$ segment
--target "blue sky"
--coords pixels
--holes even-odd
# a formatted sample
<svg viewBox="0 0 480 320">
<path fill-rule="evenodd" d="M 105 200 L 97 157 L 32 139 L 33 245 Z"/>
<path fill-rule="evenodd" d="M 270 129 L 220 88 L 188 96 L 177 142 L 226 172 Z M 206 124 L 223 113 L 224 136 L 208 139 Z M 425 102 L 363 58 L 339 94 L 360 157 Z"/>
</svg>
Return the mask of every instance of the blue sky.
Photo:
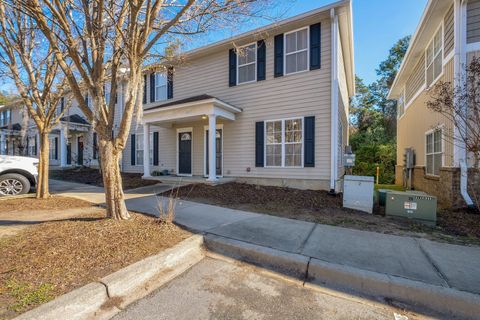
<svg viewBox="0 0 480 320">
<path fill-rule="evenodd" d="M 376 80 L 376 75 L 375 70 L 381 61 L 385 59 L 388 55 L 389 50 L 397 40 L 403 37 L 414 33 L 428 0 L 353 0 L 355 65 L 357 75 L 364 79 L 366 83 L 370 83 Z M 310 0 L 284 1 L 280 1 L 287 11 L 287 16 L 291 16 L 335 2 L 331 0 Z"/>
<path fill-rule="evenodd" d="M 388 57 L 388 51 L 397 40 L 407 35 L 413 34 L 419 21 L 428 0 L 353 0 L 355 58 L 356 72 L 367 84 L 376 80 L 375 70 L 381 61 Z M 331 0 L 271 0 L 274 5 L 272 16 L 279 16 L 283 19 L 292 16 L 335 2 Z M 271 22 L 264 21 L 232 30 L 226 30 L 206 36 L 201 39 L 194 39 L 197 45 L 228 37 Z M 11 85 L 0 82 L 0 90 L 14 90 Z"/>
</svg>

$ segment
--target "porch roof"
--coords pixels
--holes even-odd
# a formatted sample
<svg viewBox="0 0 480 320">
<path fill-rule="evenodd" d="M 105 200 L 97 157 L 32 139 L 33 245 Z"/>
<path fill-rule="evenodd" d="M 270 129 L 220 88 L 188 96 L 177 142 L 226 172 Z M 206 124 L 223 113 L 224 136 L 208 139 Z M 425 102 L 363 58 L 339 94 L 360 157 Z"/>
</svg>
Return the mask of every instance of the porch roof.
<svg viewBox="0 0 480 320">
<path fill-rule="evenodd" d="M 213 96 L 204 94 L 157 105 L 144 110 L 143 121 L 145 123 L 172 122 L 178 120 L 193 120 L 196 118 L 207 116 L 216 116 L 231 120 L 235 120 L 235 114 L 242 112 L 242 109 L 232 105 Z"/>
</svg>

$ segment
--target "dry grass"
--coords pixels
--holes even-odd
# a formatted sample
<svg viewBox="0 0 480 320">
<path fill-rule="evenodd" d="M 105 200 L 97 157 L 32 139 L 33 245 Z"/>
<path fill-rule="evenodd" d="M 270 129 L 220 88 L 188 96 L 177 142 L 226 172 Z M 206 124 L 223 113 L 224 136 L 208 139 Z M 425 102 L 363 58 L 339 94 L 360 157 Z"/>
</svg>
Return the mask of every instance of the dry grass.
<svg viewBox="0 0 480 320">
<path fill-rule="evenodd" d="M 73 198 L 58 196 L 52 196 L 47 199 L 23 198 L 3 200 L 2 201 L 0 197 L 0 213 L 11 213 L 23 211 L 44 210 L 57 210 L 77 208 L 91 207 L 93 205 L 91 203 L 83 200 Z"/>
<path fill-rule="evenodd" d="M 64 293 L 107 275 L 119 269 L 172 246 L 190 236 L 191 234 L 171 224 L 157 223 L 155 218 L 132 213 L 132 220 L 121 222 L 103 218 L 105 214 L 99 214 L 63 221 L 49 222 L 32 226 L 11 237 L 0 239 L 0 318 L 10 318 Z"/>
</svg>

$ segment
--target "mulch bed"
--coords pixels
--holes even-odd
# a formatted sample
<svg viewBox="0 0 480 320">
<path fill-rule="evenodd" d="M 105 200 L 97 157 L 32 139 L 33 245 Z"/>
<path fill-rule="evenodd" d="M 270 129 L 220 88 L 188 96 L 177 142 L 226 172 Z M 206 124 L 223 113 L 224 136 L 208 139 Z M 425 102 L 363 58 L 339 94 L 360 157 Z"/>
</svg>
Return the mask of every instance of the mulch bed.
<svg viewBox="0 0 480 320">
<path fill-rule="evenodd" d="M 176 244 L 190 236 L 190 233 L 172 224 L 159 222 L 154 218 L 132 213 L 132 220 L 120 222 L 104 218 L 105 214 L 97 214 L 65 221 L 49 222 L 32 226 L 11 237 L 0 239 L 0 319 L 11 318 L 53 298 L 98 279 L 135 262 L 159 252 Z"/>
<path fill-rule="evenodd" d="M 11 213 L 20 211 L 41 210 L 59 210 L 67 208 L 78 208 L 91 207 L 92 205 L 91 203 L 83 200 L 67 197 L 56 196 L 52 196 L 47 199 L 25 198 L 12 199 L 4 200 L 0 199 L 0 213 Z"/>
<path fill-rule="evenodd" d="M 54 179 L 63 180 L 74 182 L 81 183 L 103 187 L 103 182 L 101 173 L 98 169 L 90 168 L 72 168 L 74 169 L 56 170 L 50 170 L 50 178 Z M 160 183 L 158 181 L 150 180 L 146 180 L 142 179 L 142 174 L 138 173 L 127 173 L 123 172 L 122 175 L 123 186 L 124 190 L 133 189 L 144 186 L 152 185 Z"/>
<path fill-rule="evenodd" d="M 266 186 L 261 186 L 239 183 L 227 183 L 215 186 L 203 184 L 196 184 L 179 188 L 178 195 L 181 199 L 222 206 L 230 208 L 255 212 L 318 223 L 383 233 L 427 238 L 451 243 L 466 244 L 480 244 L 480 215 L 466 211 L 439 211 L 436 229 L 413 221 L 384 216 L 379 208 L 375 209 L 375 214 L 367 214 L 359 211 L 342 208 L 342 196 L 331 196 L 326 191 L 306 190 Z"/>
</svg>

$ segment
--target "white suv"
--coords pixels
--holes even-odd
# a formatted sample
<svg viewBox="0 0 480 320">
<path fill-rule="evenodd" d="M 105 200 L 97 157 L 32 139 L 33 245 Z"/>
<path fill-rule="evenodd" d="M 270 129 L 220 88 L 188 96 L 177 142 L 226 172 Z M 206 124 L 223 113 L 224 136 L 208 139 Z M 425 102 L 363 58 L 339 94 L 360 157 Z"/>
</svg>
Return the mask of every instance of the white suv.
<svg viewBox="0 0 480 320">
<path fill-rule="evenodd" d="M 28 193 L 32 187 L 35 187 L 38 175 L 38 171 L 37 168 L 39 160 L 35 158 L 16 156 L 0 155 L 0 196 L 15 195 Z"/>
</svg>

